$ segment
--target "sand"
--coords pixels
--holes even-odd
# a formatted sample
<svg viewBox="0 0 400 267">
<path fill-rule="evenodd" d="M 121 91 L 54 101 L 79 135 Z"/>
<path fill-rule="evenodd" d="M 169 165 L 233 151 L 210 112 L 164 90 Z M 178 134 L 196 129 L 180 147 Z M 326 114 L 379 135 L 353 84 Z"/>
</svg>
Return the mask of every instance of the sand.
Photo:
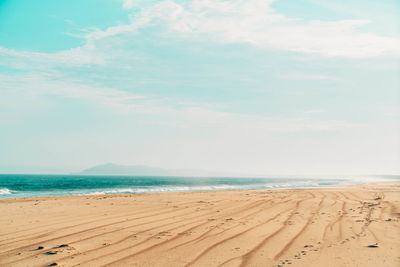
<svg viewBox="0 0 400 267">
<path fill-rule="evenodd" d="M 131 195 L 55 197 L 0 200 L 0 266 L 202 266 L 393 266 L 400 266 L 400 182 L 399 183 L 369 184 L 339 188 L 202 192 Z"/>
</svg>

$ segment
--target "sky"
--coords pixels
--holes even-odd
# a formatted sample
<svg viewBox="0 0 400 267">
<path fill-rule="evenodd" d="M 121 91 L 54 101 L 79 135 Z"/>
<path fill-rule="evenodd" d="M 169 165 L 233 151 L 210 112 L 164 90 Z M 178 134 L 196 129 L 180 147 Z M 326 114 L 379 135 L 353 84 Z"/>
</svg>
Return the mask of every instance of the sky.
<svg viewBox="0 0 400 267">
<path fill-rule="evenodd" d="M 188 168 L 258 174 L 400 174 L 400 2 L 396 0 L 331 0 L 159 0 L 0 0 L 0 173 L 69 173 L 107 162 L 130 165 L 140 164 L 173 169 Z"/>
</svg>

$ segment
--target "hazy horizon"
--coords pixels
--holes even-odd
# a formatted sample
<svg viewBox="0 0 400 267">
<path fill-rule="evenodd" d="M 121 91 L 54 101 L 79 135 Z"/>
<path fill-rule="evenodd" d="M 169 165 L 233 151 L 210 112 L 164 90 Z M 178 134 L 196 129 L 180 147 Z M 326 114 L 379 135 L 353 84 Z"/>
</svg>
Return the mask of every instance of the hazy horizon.
<svg viewBox="0 0 400 267">
<path fill-rule="evenodd" d="M 400 2 L 393 0 L 336 1 L 230 0 L 110 0 L 9 1 L 0 1 L 0 173 L 72 173 L 100 164 L 112 162 L 124 165 L 145 165 L 168 169 L 198 169 L 216 172 L 286 175 L 400 174 Z"/>
<path fill-rule="evenodd" d="M 22 168 L 8 169 L 10 171 L 0 172 L 3 175 L 9 174 L 34 175 L 92 175 L 96 176 L 98 175 L 102 176 L 106 175 L 125 176 L 125 174 L 90 174 L 85 173 L 88 169 L 110 164 L 125 167 L 146 167 L 163 171 L 186 171 L 191 172 L 191 174 L 185 175 L 171 175 L 174 176 L 182 176 L 205 177 L 209 176 L 220 177 L 242 177 L 240 178 L 249 177 L 269 177 L 280 178 L 278 177 L 287 178 L 332 178 L 345 177 L 343 178 L 360 177 L 379 177 L 383 178 L 385 176 L 400 176 L 400 173 L 338 173 L 334 174 L 314 173 L 289 173 L 291 172 L 283 173 L 248 173 L 232 172 L 228 170 L 222 171 L 216 171 L 204 169 L 193 169 L 181 168 L 171 169 L 161 168 L 157 166 L 141 165 L 125 165 L 114 163 L 106 163 L 102 164 L 99 164 L 82 169 L 70 171 L 71 170 L 55 170 L 51 171 L 31 168 L 26 169 Z M 147 176 L 145 175 L 139 174 L 138 176 Z M 169 174 L 161 176 L 172 176 Z M 205 176 L 204 173 L 208 173 Z"/>
</svg>

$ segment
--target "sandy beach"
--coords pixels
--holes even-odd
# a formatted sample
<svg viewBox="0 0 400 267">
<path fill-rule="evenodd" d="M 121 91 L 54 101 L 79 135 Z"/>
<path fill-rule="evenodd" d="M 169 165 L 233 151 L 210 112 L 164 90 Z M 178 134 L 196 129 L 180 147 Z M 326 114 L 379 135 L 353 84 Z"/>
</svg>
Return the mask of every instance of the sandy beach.
<svg viewBox="0 0 400 267">
<path fill-rule="evenodd" d="M 400 266 L 400 183 L 382 183 L 352 186 L 341 188 L 234 191 L 223 191 L 130 195 L 52 197 L 0 200 L 0 266 L 213 266 Z"/>
</svg>

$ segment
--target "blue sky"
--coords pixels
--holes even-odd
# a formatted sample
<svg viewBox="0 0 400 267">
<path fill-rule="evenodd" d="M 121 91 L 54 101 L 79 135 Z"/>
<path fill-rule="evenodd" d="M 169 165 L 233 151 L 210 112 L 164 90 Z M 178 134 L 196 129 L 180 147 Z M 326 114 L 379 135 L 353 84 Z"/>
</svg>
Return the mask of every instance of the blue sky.
<svg viewBox="0 0 400 267">
<path fill-rule="evenodd" d="M 143 164 L 167 168 L 193 168 L 261 174 L 387 174 L 400 173 L 400 2 L 392 0 L 383 1 L 251 0 L 168 0 L 164 1 L 124 0 L 60 0 L 54 1 L 0 0 L 0 172 L 74 172 L 93 165 L 109 162 L 124 164 Z"/>
</svg>

